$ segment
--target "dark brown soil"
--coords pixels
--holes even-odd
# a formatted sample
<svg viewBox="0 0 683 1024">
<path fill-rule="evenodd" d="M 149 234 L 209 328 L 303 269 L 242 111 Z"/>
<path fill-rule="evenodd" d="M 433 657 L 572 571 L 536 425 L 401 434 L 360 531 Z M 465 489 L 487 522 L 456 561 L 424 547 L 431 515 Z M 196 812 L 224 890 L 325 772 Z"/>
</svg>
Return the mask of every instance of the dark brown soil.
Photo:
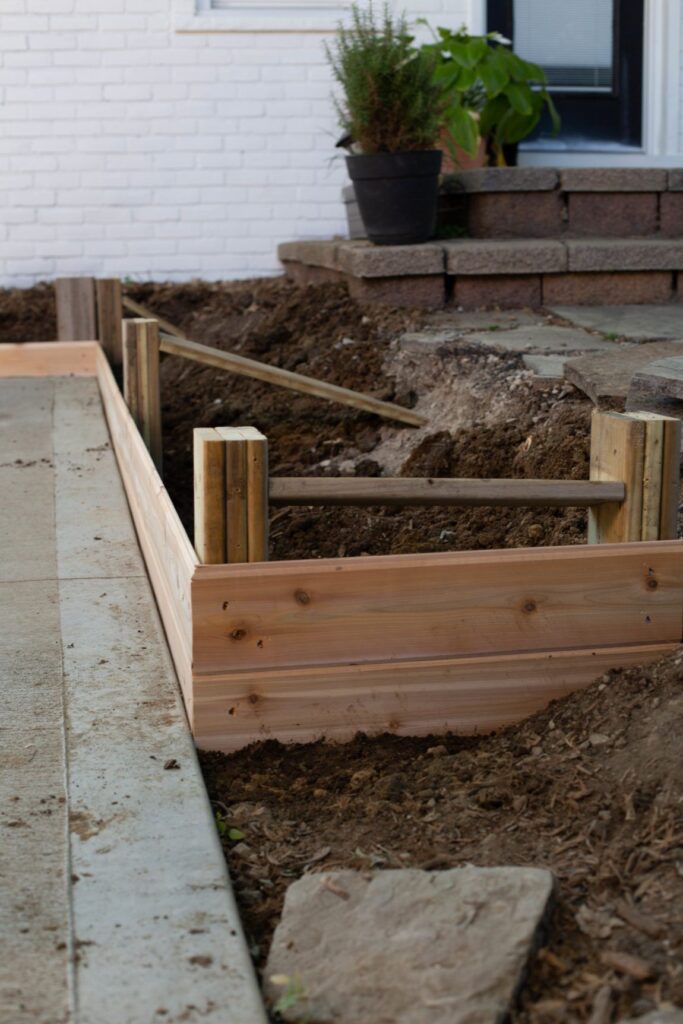
<svg viewBox="0 0 683 1024">
<path fill-rule="evenodd" d="M 56 310 L 53 285 L 45 283 L 29 289 L 0 289 L 0 343 L 13 343 L 54 340 L 57 334 L 56 321 Z"/>
<path fill-rule="evenodd" d="M 307 870 L 409 866 L 432 870 L 465 864 L 546 866 L 556 873 L 560 900 L 543 947 L 535 957 L 514 1020 L 522 1024 L 588 1020 L 598 992 L 605 989 L 614 1011 L 599 1020 L 621 1020 L 668 1002 L 683 1006 L 683 761 L 679 744 L 683 726 L 683 655 L 676 654 L 651 667 L 615 672 L 515 727 L 483 739 L 444 737 L 409 739 L 386 735 L 372 740 L 360 735 L 348 745 L 282 746 L 274 742 L 257 744 L 231 756 L 203 754 L 202 763 L 210 795 L 224 826 L 241 830 L 243 841 L 223 840 L 243 917 L 259 964 L 263 964 L 287 885 Z M 633 962 L 611 953 L 639 958 Z"/>
<path fill-rule="evenodd" d="M 411 407 L 423 389 L 408 387 L 385 369 L 392 341 L 424 319 L 424 313 L 364 307 L 350 298 L 342 284 L 301 288 L 283 280 L 262 280 L 234 284 L 142 285 L 128 287 L 132 296 L 184 329 L 192 338 Z M 381 475 L 384 467 L 373 457 L 386 436 L 413 431 L 353 410 L 176 359 L 165 359 L 162 370 L 165 483 L 190 536 L 193 529 L 192 472 L 192 427 L 253 424 L 268 436 L 272 475 L 339 475 L 341 468 L 356 475 Z M 581 543 L 585 535 L 585 513 L 575 510 L 324 508 L 304 508 L 276 510 L 271 518 L 271 558 L 276 559 Z M 587 477 L 588 469 L 589 404 L 574 392 L 551 404 L 539 393 L 527 392 L 513 420 L 485 426 L 486 405 L 482 405 L 481 422 L 454 435 L 442 430 L 423 438 L 398 471 L 405 475 L 440 476 Z M 491 357 L 462 340 L 440 354 L 444 374 L 464 373 L 505 387 L 505 373 L 519 374 L 519 359 Z"/>
</svg>

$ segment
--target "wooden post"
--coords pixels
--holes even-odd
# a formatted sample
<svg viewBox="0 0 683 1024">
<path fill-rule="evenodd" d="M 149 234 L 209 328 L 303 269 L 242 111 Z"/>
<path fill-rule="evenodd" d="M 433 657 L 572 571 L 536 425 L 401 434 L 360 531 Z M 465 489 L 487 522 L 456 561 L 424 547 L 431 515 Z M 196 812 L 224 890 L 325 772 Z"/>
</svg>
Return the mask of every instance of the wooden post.
<svg viewBox="0 0 683 1024">
<path fill-rule="evenodd" d="M 225 522 L 226 512 L 225 489 L 225 443 L 214 428 L 195 428 L 193 432 L 194 488 L 194 544 L 198 559 L 205 564 L 223 564 L 226 560 L 226 531 Z"/>
<path fill-rule="evenodd" d="M 97 337 L 112 366 L 120 366 L 122 361 L 122 293 L 120 279 L 96 279 L 97 331 Z"/>
<path fill-rule="evenodd" d="M 268 539 L 269 527 L 268 504 L 268 443 L 266 437 L 253 427 L 240 428 L 247 445 L 247 514 L 248 562 L 260 562 L 268 560 Z"/>
<path fill-rule="evenodd" d="M 239 428 L 217 427 L 217 432 L 225 443 L 225 493 L 226 515 L 226 559 L 228 563 L 248 562 L 247 466 L 247 442 Z"/>
<path fill-rule="evenodd" d="M 676 539 L 676 518 L 673 504 L 677 502 L 680 448 L 680 421 L 647 412 L 621 413 L 595 411 L 593 415 L 591 441 L 591 480 L 623 481 L 626 487 L 626 500 L 592 507 L 589 512 L 589 543 L 606 543 L 669 539 Z"/>
<path fill-rule="evenodd" d="M 157 468 L 161 472 L 162 454 L 161 410 L 159 368 L 159 334 L 156 320 L 125 320 L 124 335 L 124 396 L 134 419 Z"/>
<path fill-rule="evenodd" d="M 69 341 L 96 340 L 97 334 L 94 279 L 90 277 L 57 278 L 54 283 L 57 314 L 57 336 L 59 341 Z"/>
</svg>

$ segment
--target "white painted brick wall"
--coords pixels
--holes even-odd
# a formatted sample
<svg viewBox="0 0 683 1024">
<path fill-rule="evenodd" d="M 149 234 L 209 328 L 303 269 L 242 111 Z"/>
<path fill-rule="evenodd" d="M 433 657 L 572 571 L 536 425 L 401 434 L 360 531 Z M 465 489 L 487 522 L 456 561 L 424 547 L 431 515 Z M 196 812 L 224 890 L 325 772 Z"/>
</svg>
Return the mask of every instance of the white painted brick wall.
<svg viewBox="0 0 683 1024">
<path fill-rule="evenodd" d="M 346 230 L 340 190 L 346 179 L 343 160 L 335 157 L 336 124 L 329 97 L 331 85 L 323 50 L 324 32 L 184 33 L 174 30 L 174 5 L 188 0 L 0 0 L 0 284 L 21 286 L 63 275 L 115 276 L 162 280 L 219 279 L 278 273 L 276 250 L 279 241 L 329 236 Z M 458 24 L 477 16 L 483 0 L 453 0 L 444 15 L 445 0 L 412 0 L 410 14 L 431 15 L 433 23 Z"/>
</svg>

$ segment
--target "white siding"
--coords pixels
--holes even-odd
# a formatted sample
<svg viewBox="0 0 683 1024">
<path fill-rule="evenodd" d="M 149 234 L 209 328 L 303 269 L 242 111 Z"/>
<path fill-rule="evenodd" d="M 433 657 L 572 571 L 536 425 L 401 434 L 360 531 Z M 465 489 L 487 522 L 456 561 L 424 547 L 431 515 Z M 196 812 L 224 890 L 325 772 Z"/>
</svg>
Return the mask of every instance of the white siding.
<svg viewBox="0 0 683 1024">
<path fill-rule="evenodd" d="M 85 274 L 171 280 L 234 278 L 278 272 L 275 249 L 279 241 L 308 237 L 328 237 L 345 229 L 339 189 L 346 179 L 343 161 L 335 156 L 336 125 L 329 98 L 330 82 L 320 32 L 176 32 L 174 17 L 188 0 L 0 0 L 0 285 L 23 285 L 56 276 Z M 471 3 L 475 28 L 481 16 L 481 0 L 412 0 L 410 14 L 429 16 L 433 23 L 458 24 L 468 19 Z M 290 26 L 297 29 L 297 9 L 291 9 Z"/>
</svg>

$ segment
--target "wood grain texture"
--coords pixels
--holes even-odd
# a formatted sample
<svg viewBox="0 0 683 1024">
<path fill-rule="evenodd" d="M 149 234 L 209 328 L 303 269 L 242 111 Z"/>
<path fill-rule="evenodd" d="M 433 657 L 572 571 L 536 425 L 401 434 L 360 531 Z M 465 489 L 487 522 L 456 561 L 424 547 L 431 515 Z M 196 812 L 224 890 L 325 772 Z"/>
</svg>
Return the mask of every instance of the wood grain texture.
<svg viewBox="0 0 683 1024">
<path fill-rule="evenodd" d="M 594 481 L 511 479 L 471 479 L 423 478 L 275 477 L 269 481 L 269 499 L 272 504 L 283 505 L 323 504 L 341 506 L 361 505 L 466 506 L 577 507 L 590 506 L 624 500 L 625 488 L 623 483 Z"/>
<path fill-rule="evenodd" d="M 122 293 L 120 280 L 116 278 L 96 279 L 97 336 L 100 343 L 111 364 L 115 366 L 120 366 L 122 362 Z"/>
<path fill-rule="evenodd" d="M 680 642 L 683 613 L 683 542 L 657 542 L 649 544 L 615 545 L 333 559 L 236 566 L 199 566 L 193 582 L 194 662 L 196 674 L 400 660 L 622 645 L 628 643 Z"/>
<path fill-rule="evenodd" d="M 592 416 L 590 470 L 591 480 L 610 481 L 622 481 L 626 486 L 626 496 L 624 502 L 604 505 L 589 509 L 588 543 L 620 543 L 640 540 L 642 527 L 644 454 L 645 444 L 645 423 L 626 414 L 594 411 Z"/>
<path fill-rule="evenodd" d="M 345 388 L 311 378 L 274 366 L 192 341 L 162 335 L 161 350 L 166 353 L 190 359 L 244 376 L 359 409 L 413 426 L 424 426 L 428 422 L 424 417 L 409 410 Z"/>
<path fill-rule="evenodd" d="M 247 541 L 249 562 L 260 562 L 268 560 L 269 548 L 268 459 L 268 443 L 266 437 L 254 427 L 239 428 L 246 441 L 247 475 Z"/>
<path fill-rule="evenodd" d="M 411 661 L 277 670 L 248 673 L 220 674 L 195 680 L 195 740 L 201 749 L 230 752 L 256 740 L 276 738 L 282 742 L 310 742 L 322 738 L 348 742 L 359 730 L 371 734 L 390 732 L 401 735 L 429 735 L 450 731 L 466 734 L 484 733 L 516 722 L 577 689 L 583 688 L 609 669 L 652 661 L 677 648 L 675 643 L 471 658 Z"/>
<path fill-rule="evenodd" d="M 135 424 L 139 426 L 140 412 L 140 402 L 138 362 L 137 327 L 135 321 L 126 321 L 123 325 L 123 392 L 125 403 Z"/>
<path fill-rule="evenodd" d="M 40 342 L 17 344 L 0 344 L 0 377 L 96 376 L 97 370 L 98 344 L 94 341 L 81 342 Z"/>
<path fill-rule="evenodd" d="M 248 496 L 247 473 L 247 442 L 240 429 L 232 427 L 217 427 L 216 432 L 223 440 L 225 452 L 225 493 L 226 513 L 225 517 L 226 535 L 226 561 L 230 564 L 248 562 L 248 519 L 247 502 Z"/>
<path fill-rule="evenodd" d="M 663 461 L 664 422 L 661 416 L 646 412 L 630 414 L 645 423 L 645 435 L 643 473 L 643 489 L 641 531 L 640 539 L 644 541 L 659 540 L 660 534 Z"/>
<path fill-rule="evenodd" d="M 661 511 L 659 534 L 661 540 L 675 539 L 678 535 L 678 507 L 680 499 L 681 472 L 680 468 L 681 438 L 681 420 L 674 418 L 664 418 L 664 428 Z"/>
<path fill-rule="evenodd" d="M 225 521 L 226 511 L 225 488 L 225 443 L 214 428 L 194 428 L 193 434 L 194 500 L 194 526 L 195 548 L 199 561 L 205 564 L 223 564 L 226 560 L 226 530 Z"/>
<path fill-rule="evenodd" d="M 197 564 L 196 556 L 170 499 L 124 401 L 105 356 L 98 347 L 98 379 L 108 425 L 134 523 L 157 601 L 190 719 L 192 715 L 192 637 L 191 580 Z"/>
<path fill-rule="evenodd" d="M 155 320 L 136 320 L 137 330 L 139 398 L 140 402 L 140 430 L 157 469 L 161 474 L 162 464 L 162 434 L 159 353 L 159 334 L 158 325 Z"/>
<path fill-rule="evenodd" d="M 57 312 L 57 335 L 59 341 L 94 340 L 97 336 L 97 323 L 95 299 L 95 286 L 94 279 L 90 277 L 57 278 L 54 283 Z"/>
</svg>

